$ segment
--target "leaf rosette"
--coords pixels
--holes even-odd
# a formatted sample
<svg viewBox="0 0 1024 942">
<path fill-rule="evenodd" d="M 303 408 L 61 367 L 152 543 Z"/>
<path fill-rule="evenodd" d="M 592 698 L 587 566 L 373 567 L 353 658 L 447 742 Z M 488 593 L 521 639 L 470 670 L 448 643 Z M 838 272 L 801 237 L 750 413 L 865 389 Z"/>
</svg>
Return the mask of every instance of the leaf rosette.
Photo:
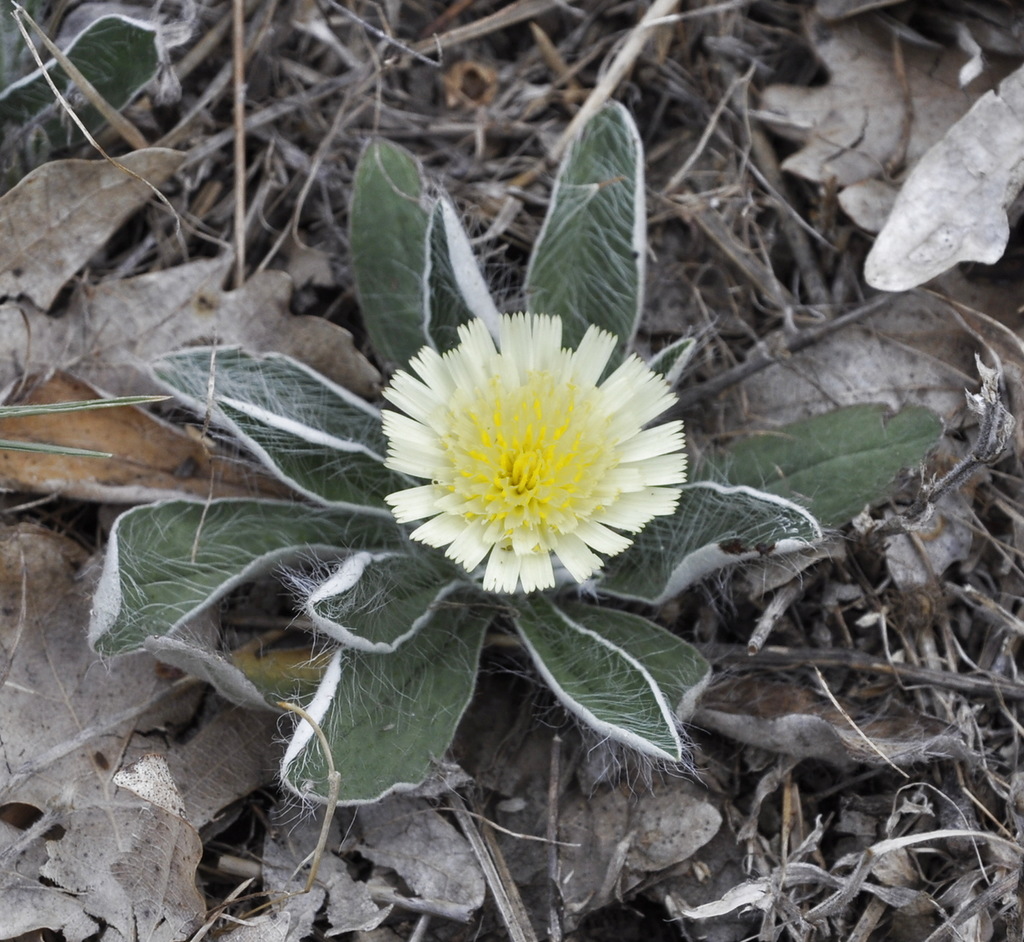
<svg viewBox="0 0 1024 942">
<path fill-rule="evenodd" d="M 795 500 L 746 485 L 685 480 L 682 423 L 656 421 L 674 401 L 667 382 L 628 350 L 643 304 L 643 154 L 626 109 L 613 104 L 594 117 L 565 157 L 528 273 L 521 315 L 499 318 L 456 215 L 446 198 L 431 200 L 415 159 L 386 141 L 369 144 L 356 173 L 351 219 L 354 274 L 367 331 L 383 360 L 408 365 L 384 395 L 400 410 L 383 412 L 287 356 L 192 348 L 167 355 L 154 366 L 159 380 L 244 446 L 298 496 L 294 502 L 258 500 L 169 501 L 128 510 L 115 523 L 94 607 L 91 643 L 108 655 L 146 647 L 201 674 L 238 699 L 253 686 L 233 660 L 190 639 L 189 622 L 248 579 L 297 560 L 319 559 L 312 571 L 294 576 L 304 614 L 329 647 L 300 677 L 292 670 L 256 681 L 270 700 L 299 695 L 328 738 L 334 766 L 343 772 L 340 801 L 356 805 L 421 784 L 444 755 L 471 699 L 486 630 L 497 621 L 514 632 L 537 674 L 569 713 L 597 735 L 669 764 L 685 759 L 684 725 L 710 673 L 695 647 L 648 618 L 620 610 L 619 599 L 649 611 L 718 567 L 807 548 L 822 539 L 817 519 Z M 284 782 L 305 797 L 325 797 L 327 762 L 316 737 L 300 724 L 281 763 Z M 656 367 L 677 374 L 693 349 L 685 338 L 662 354 Z"/>
</svg>

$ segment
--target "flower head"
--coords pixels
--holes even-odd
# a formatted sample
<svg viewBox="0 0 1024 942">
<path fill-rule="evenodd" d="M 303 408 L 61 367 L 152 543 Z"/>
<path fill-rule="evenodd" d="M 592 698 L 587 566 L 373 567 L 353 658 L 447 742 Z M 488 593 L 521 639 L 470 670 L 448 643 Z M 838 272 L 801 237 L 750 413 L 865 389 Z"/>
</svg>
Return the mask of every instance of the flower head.
<svg viewBox="0 0 1024 942">
<path fill-rule="evenodd" d="M 598 383 L 617 342 L 613 334 L 590 326 L 576 351 L 561 347 L 562 321 L 554 316 L 513 314 L 501 317 L 498 350 L 481 320 L 459 327 L 460 345 L 443 355 L 425 347 L 410 363 L 411 372 L 398 371 L 383 395 L 403 412 L 385 411 L 383 429 L 389 441 L 387 467 L 431 482 L 396 492 L 386 498 L 399 522 L 427 520 L 411 534 L 412 538 L 445 550 L 447 556 L 472 571 L 487 558 L 483 586 L 487 590 L 513 592 L 519 583 L 526 592 L 555 585 L 552 553 L 578 582 L 587 579 L 603 564 L 600 555 L 617 555 L 633 542 L 615 530 L 638 531 L 653 517 L 674 511 L 686 469 L 681 421 L 644 428 L 676 400 L 665 381 L 634 355 Z"/>
</svg>

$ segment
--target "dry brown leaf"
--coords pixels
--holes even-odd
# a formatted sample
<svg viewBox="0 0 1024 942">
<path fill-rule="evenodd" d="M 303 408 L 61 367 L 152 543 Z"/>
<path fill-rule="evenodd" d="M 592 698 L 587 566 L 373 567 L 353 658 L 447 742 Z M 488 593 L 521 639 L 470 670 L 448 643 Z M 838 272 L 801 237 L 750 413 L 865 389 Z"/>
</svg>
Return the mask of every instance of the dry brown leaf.
<svg viewBox="0 0 1024 942">
<path fill-rule="evenodd" d="M 625 895 L 655 872 L 660 872 L 688 859 L 715 836 L 722 823 L 721 813 L 708 800 L 706 791 L 682 779 L 668 778 L 634 796 L 617 788 L 602 788 L 590 796 L 574 795 L 564 802 L 560 810 L 559 839 L 565 843 L 559 851 L 562 880 L 560 890 L 567 914 L 575 921 Z"/>
<path fill-rule="evenodd" d="M 125 395 L 159 391 L 144 366 L 154 358 L 186 346 L 216 342 L 226 345 L 240 345 L 254 353 L 274 351 L 293 355 L 346 388 L 366 397 L 378 394 L 381 376 L 357 349 L 349 332 L 319 317 L 289 315 L 292 281 L 283 271 L 265 271 L 253 276 L 242 288 L 230 292 L 222 288 L 231 266 L 230 259 L 208 259 L 95 286 L 82 286 L 66 315 L 58 319 L 24 313 L 13 305 L 0 306 L 0 384 L 9 384 L 26 372 L 41 372 L 55 368 L 65 369 L 114 394 Z"/>
<path fill-rule="evenodd" d="M 866 179 L 848 186 L 839 193 L 838 200 L 841 209 L 861 228 L 870 233 L 876 233 L 882 230 L 892 211 L 898 192 L 892 183 L 878 179 Z"/>
<path fill-rule="evenodd" d="M 339 854 L 327 853 L 321 859 L 316 881 L 310 893 L 292 896 L 280 904 L 279 912 L 290 920 L 287 940 L 296 942 L 315 934 L 314 923 L 319 920 L 319 928 L 326 926 L 326 934 L 333 938 L 342 933 L 371 930 L 387 918 L 392 909 L 390 905 L 379 905 L 374 902 L 367 882 L 355 879 L 349 870 L 348 862 Z M 319 840 L 323 810 L 316 815 L 297 823 L 270 829 L 264 842 L 262 859 L 264 888 L 275 895 L 293 893 L 304 887 L 308 872 L 308 856 Z M 351 821 L 351 815 L 338 811 L 332 823 L 327 847 L 338 847 L 343 843 Z"/>
<path fill-rule="evenodd" d="M 783 168 L 801 177 L 818 182 L 836 181 L 841 187 L 898 172 L 916 162 L 970 107 L 979 95 L 991 88 L 1002 76 L 988 74 L 966 91 L 959 88 L 958 73 L 964 57 L 960 51 L 900 43 L 908 96 L 896 68 L 892 33 L 877 20 L 862 18 L 853 23 L 845 21 L 831 25 L 814 19 L 809 27 L 819 57 L 831 74 L 828 84 L 818 87 L 773 85 L 764 90 L 760 115 L 778 132 L 800 142 L 803 148 L 783 161 Z"/>
<path fill-rule="evenodd" d="M 195 872 L 203 852 L 198 832 L 184 820 L 143 803 L 133 796 L 130 800 L 108 799 L 109 805 L 77 808 L 64 837 L 47 845 L 49 859 L 40 869 L 40 876 L 69 893 L 79 896 L 88 915 L 101 919 L 126 939 L 139 938 L 157 942 L 176 942 L 199 926 L 205 913 L 205 903 L 195 887 Z"/>
<path fill-rule="evenodd" d="M 924 154 L 905 180 L 886 223 L 865 259 L 865 279 L 872 287 L 886 291 L 902 291 L 923 284 L 964 260 L 993 264 L 1002 256 L 1009 238 L 1007 211 L 1024 183 L 1024 68 L 1005 78 L 997 92 L 989 91 Z"/>
<path fill-rule="evenodd" d="M 280 352 L 294 357 L 334 382 L 365 398 L 376 399 L 381 387 L 381 376 L 377 370 L 356 347 L 351 332 L 321 317 L 309 315 L 296 315 L 275 321 L 263 332 L 245 332 L 234 342 L 254 352 Z"/>
<path fill-rule="evenodd" d="M 0 199 L 0 296 L 28 298 L 40 311 L 47 311 L 64 284 L 107 240 L 129 216 L 154 196 L 146 185 L 105 160 L 64 160 L 49 162 L 31 172 Z M 122 164 L 155 186 L 167 180 L 183 162 L 185 154 L 162 148 L 149 148 L 118 158 Z"/>
<path fill-rule="evenodd" d="M 38 881 L 7 874 L 0 881 L 4 910 L 0 915 L 0 929 L 6 939 L 35 939 L 48 937 L 41 930 L 51 929 L 65 942 L 81 942 L 88 938 L 95 938 L 100 930 L 98 923 L 89 917 L 78 900 L 59 888 L 42 885 Z M 12 835 L 9 841 L 6 834 L 0 840 L 5 847 L 13 843 L 17 835 Z"/>
<path fill-rule="evenodd" d="M 141 364 L 170 351 L 192 345 L 214 343 L 241 346 L 254 353 L 275 351 L 295 356 L 357 394 L 372 397 L 379 388 L 379 374 L 357 350 L 348 331 L 318 317 L 289 315 L 292 281 L 283 271 L 260 271 L 235 291 L 222 288 L 231 268 L 231 259 L 219 257 L 83 289 L 80 311 L 72 311 L 67 317 L 79 316 L 85 335 L 81 350 L 97 368 L 107 362 L 114 372 L 123 372 L 124 363 Z"/>
<path fill-rule="evenodd" d="M 973 492 L 955 491 L 944 495 L 936 502 L 935 513 L 926 527 L 911 534 L 897 534 L 888 538 L 885 547 L 885 557 L 888 570 L 898 588 L 905 591 L 932 584 L 953 564 L 968 559 L 973 545 L 974 535 L 971 524 L 971 506 L 974 496 Z"/>
<path fill-rule="evenodd" d="M 706 911 L 720 917 L 715 927 L 718 940 L 750 938 L 756 934 L 761 912 L 771 907 L 771 895 L 767 887 L 760 887 L 760 893 L 747 882 L 751 873 L 750 858 L 746 851 L 751 842 L 738 836 L 731 826 L 727 814 L 718 833 L 693 856 L 689 866 L 674 867 L 664 874 L 664 881 L 652 888 L 672 918 L 678 918 L 697 908 L 707 907 Z M 717 937 L 708 931 L 708 940 Z M 737 809 L 730 809 L 736 817 Z"/>
<path fill-rule="evenodd" d="M 89 597 L 76 572 L 84 554 L 74 542 L 31 525 L 0 530 L 0 610 L 9 614 L 0 624 L 6 682 L 0 691 L 0 805 L 16 803 L 38 810 L 39 820 L 29 831 L 6 828 L 2 835 L 5 866 L 0 878 L 0 937 L 8 938 L 28 925 L 62 934 L 70 942 L 81 940 L 83 925 L 105 924 L 111 936 L 169 942 L 188 936 L 202 922 L 206 907 L 194 884 L 202 847 L 196 829 L 116 787 L 112 778 L 120 764 L 165 743 L 159 734 L 152 740 L 133 732 L 136 722 L 150 730 L 181 722 L 195 710 L 194 696 L 168 698 L 172 682 L 157 675 L 150 657 L 136 654 L 104 666 L 86 645 L 84 626 L 88 618 Z M 5 902 L 14 897 L 22 904 L 16 913 Z M 34 898 L 23 891 L 31 884 L 37 891 Z"/>
<path fill-rule="evenodd" d="M 950 307 L 935 297 L 894 296 L 885 306 L 858 325 L 852 325 L 805 350 L 777 362 L 746 380 L 741 387 L 744 411 L 730 418 L 730 428 L 748 428 L 761 422 L 777 426 L 849 405 L 883 403 L 895 412 L 908 405 L 926 406 L 950 424 L 964 409 L 964 388 L 977 382 L 973 356 L 976 349 L 969 334 L 958 327 Z"/>
<path fill-rule="evenodd" d="M 189 820 L 197 827 L 205 827 L 224 808 L 275 779 L 280 758 L 277 730 L 278 716 L 274 713 L 230 707 L 221 711 L 202 726 L 195 735 L 167 756 L 168 767 L 179 786 Z"/>
<path fill-rule="evenodd" d="M 332 263 L 332 255 L 322 249 L 306 244 L 296 238 L 288 237 L 281 248 L 286 258 L 286 271 L 291 278 L 296 289 L 300 290 L 308 286 L 325 287 L 340 292 L 342 287 Z"/>
<path fill-rule="evenodd" d="M 211 477 L 214 496 L 285 496 L 284 487 L 237 461 L 211 455 L 200 440 L 138 408 L 127 406 L 85 411 L 0 419 L 0 439 L 51 444 L 109 452 L 115 457 L 107 459 L 0 450 L 0 487 L 12 490 L 60 494 L 86 500 L 139 502 L 174 496 L 191 495 L 204 498 L 211 493 Z M 15 404 L 39 404 L 102 398 L 91 386 L 71 376 L 58 374 L 35 386 Z"/>
<path fill-rule="evenodd" d="M 817 758 L 845 766 L 855 762 L 876 765 L 884 763 L 909 764 L 941 757 L 971 759 L 971 751 L 956 733 L 937 720 L 916 714 L 903 707 L 892 707 L 887 716 L 874 712 L 864 717 L 854 704 L 840 702 L 848 716 L 843 715 L 822 693 L 792 684 L 768 683 L 756 678 L 727 677 L 714 684 L 705 695 L 694 719 L 697 725 L 759 748 L 800 758 Z M 850 717 L 858 725 L 860 732 L 851 724 Z"/>
<path fill-rule="evenodd" d="M 421 897 L 437 908 L 443 908 L 451 917 L 465 922 L 483 904 L 485 888 L 484 877 L 467 840 L 423 799 L 397 796 L 359 808 L 356 825 L 357 840 L 354 849 L 380 866 L 391 868 Z"/>
<path fill-rule="evenodd" d="M 133 763 L 120 769 L 113 779 L 114 784 L 134 794 L 170 814 L 185 818 L 186 812 L 178 787 L 163 755 L 156 753 L 147 753 Z"/>
<path fill-rule="evenodd" d="M 142 910 L 146 919 L 137 926 L 142 938 L 168 934 L 159 928 L 166 925 L 168 916 L 176 911 L 201 912 L 204 904 L 194 884 L 196 871 L 202 854 L 202 848 L 197 829 L 187 818 L 184 804 L 162 755 L 149 753 L 118 772 L 113 779 L 114 784 L 140 798 L 149 805 L 134 823 L 131 851 L 111 866 L 111 873 L 125 889 L 129 900 Z M 81 859 L 88 861 L 90 856 L 86 847 Z"/>
<path fill-rule="evenodd" d="M 1024 413 L 1024 312 L 1021 306 L 1017 281 L 1001 276 L 999 272 L 977 271 L 971 277 L 957 267 L 936 278 L 926 292 L 917 292 L 894 299 L 895 309 L 901 312 L 917 310 L 939 325 L 945 324 L 949 344 L 941 343 L 933 349 L 928 344 L 920 345 L 922 355 L 934 354 L 954 365 L 941 351 L 959 346 L 964 355 L 958 369 L 967 369 L 966 356 L 978 351 L 983 361 L 998 370 L 1009 401 L 1009 412 L 1018 416 Z M 1014 430 L 1013 444 L 1018 457 L 1024 456 L 1024 428 L 1019 421 Z M 965 377 L 964 387 L 975 389 L 978 381 L 976 370 Z"/>
<path fill-rule="evenodd" d="M 287 913 L 282 913 L 275 911 L 246 917 L 243 923 L 233 926 L 231 932 L 232 942 L 295 942 L 299 937 L 294 934 L 292 921 Z"/>
</svg>

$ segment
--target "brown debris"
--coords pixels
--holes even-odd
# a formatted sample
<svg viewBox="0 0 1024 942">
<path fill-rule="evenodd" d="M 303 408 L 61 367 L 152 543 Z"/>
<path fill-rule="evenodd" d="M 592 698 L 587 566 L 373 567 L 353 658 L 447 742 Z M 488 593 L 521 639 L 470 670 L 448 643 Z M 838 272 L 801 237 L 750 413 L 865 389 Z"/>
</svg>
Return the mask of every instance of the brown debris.
<svg viewBox="0 0 1024 942">
<path fill-rule="evenodd" d="M 889 3 L 885 0 L 561 3 L 557 0 L 243 3 L 244 83 L 234 85 L 229 6 L 198 0 L 201 29 L 174 55 L 181 99 L 161 106 L 140 98 L 129 116 L 160 149 L 148 174 L 174 205 L 176 220 L 136 185 L 89 165 L 94 195 L 62 192 L 62 202 L 86 203 L 93 220 L 84 240 L 62 246 L 56 220 L 40 226 L 29 246 L 9 245 L 0 318 L 5 383 L 50 363 L 110 387 L 138 379 L 129 366 L 174 343 L 228 338 L 294 353 L 370 398 L 379 387 L 352 290 L 346 221 L 354 164 L 368 138 L 388 137 L 415 152 L 462 213 L 503 310 L 517 306 L 522 264 L 542 222 L 556 157 L 587 113 L 613 97 L 634 113 L 648 154 L 649 284 L 642 344 L 654 349 L 687 334 L 699 341 L 678 405 L 694 454 L 797 416 L 855 401 L 928 404 L 946 422 L 948 467 L 971 454 L 979 429 L 962 396 L 977 389 L 974 354 L 1000 370 L 1011 412 L 1022 404 L 1019 230 L 998 266 L 964 268 L 911 295 L 873 295 L 862 278 L 871 238 L 851 220 L 853 191 L 872 175 L 883 190 L 973 99 L 1020 60 L 1021 15 L 1012 4 Z M 373 915 L 347 924 L 353 939 L 501 939 L 513 924 L 522 937 L 642 940 L 906 940 L 1020 938 L 1024 923 L 1019 882 L 1024 836 L 1024 612 L 1022 442 L 1019 422 L 1011 455 L 982 461 L 955 511 L 966 536 L 947 564 L 921 553 L 912 590 L 897 585 L 878 514 L 837 535 L 846 549 L 796 575 L 776 603 L 737 581 L 687 593 L 661 615 L 715 663 L 717 679 L 693 725 L 693 769 L 676 779 L 575 733 L 545 695 L 519 679 L 486 670 L 457 744 L 458 761 L 476 780 L 473 799 L 431 810 L 431 834 L 475 827 L 474 854 L 502 862 L 489 883 L 506 894 L 511 917 L 492 906 L 416 912 L 389 856 L 378 866 L 339 830 L 327 872 L 359 882 Z M 0 435 L 115 450 L 112 462 L 0 454 L 0 483 L 9 488 L 103 501 L 187 492 L 246 495 L 272 486 L 138 410 L 109 410 L 58 423 L 5 423 Z M 237 820 L 230 851 L 252 867 L 266 842 L 287 845 L 293 821 L 267 818 L 252 759 L 230 789 L 203 789 L 203 817 Z M 993 69 L 977 86 L 958 91 L 958 22 L 978 41 Z M 41 619 L 24 608 L 16 559 L 7 566 L 14 638 Z M 59 373 L 37 396 L 90 398 L 80 381 Z M 922 491 L 919 469 L 911 469 L 889 515 L 905 514 Z M 159 734 L 176 760 L 177 734 L 207 721 L 198 709 Z M 221 901 L 239 889 L 222 871 L 204 876 L 209 901 Z M 320 932 L 333 904 L 322 888 L 303 933 Z M 516 656 L 492 647 L 487 664 L 524 670 Z M 772 636 L 751 656 L 747 644 L 762 618 Z M 564 738 L 561 766 L 550 762 L 555 727 Z M 888 197 L 862 189 L 863 204 L 877 211 Z M 426 837 L 414 849 L 439 868 Z M 199 735 L 204 758 L 217 751 Z"/>
</svg>

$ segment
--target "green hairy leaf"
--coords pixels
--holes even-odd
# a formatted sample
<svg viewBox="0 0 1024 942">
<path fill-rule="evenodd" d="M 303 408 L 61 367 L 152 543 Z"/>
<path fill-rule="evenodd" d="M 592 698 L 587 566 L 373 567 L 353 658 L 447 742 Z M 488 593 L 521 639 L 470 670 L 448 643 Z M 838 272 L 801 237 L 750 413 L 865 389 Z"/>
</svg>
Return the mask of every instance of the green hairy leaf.
<svg viewBox="0 0 1024 942">
<path fill-rule="evenodd" d="M 287 484 L 313 500 L 356 509 L 369 506 L 385 510 L 384 495 L 409 485 L 405 478 L 382 467 L 387 446 L 381 430 L 379 410 L 300 363 L 284 355 L 272 354 L 256 357 L 232 348 L 217 348 L 215 358 L 210 348 L 190 348 L 167 356 L 154 364 L 155 375 L 200 413 L 205 411 L 210 379 L 213 375 L 213 403 L 217 408 L 216 421 L 226 427 Z"/>
<path fill-rule="evenodd" d="M 936 444 L 942 433 L 942 423 L 932 412 L 920 407 L 909 407 L 892 416 L 883 405 L 857 405 L 801 421 L 737 443 L 727 452 L 722 465 L 730 481 L 749 484 L 804 504 L 825 526 L 841 526 L 865 508 L 885 500 L 900 469 L 917 467 Z"/>
<path fill-rule="evenodd" d="M 430 215 L 425 203 L 419 165 L 408 152 L 386 141 L 375 141 L 366 148 L 356 170 L 350 216 L 351 261 L 365 327 L 378 354 L 392 364 L 403 365 L 427 342 L 424 315 L 425 278 L 427 262 L 427 232 Z"/>
<path fill-rule="evenodd" d="M 449 748 L 462 715 L 472 698 L 481 644 L 491 615 L 474 594 L 450 595 L 431 612 L 422 628 L 393 654 L 339 650 L 325 672 L 320 687 L 306 709 L 321 726 L 331 746 L 334 764 L 342 776 L 340 803 L 355 804 L 371 802 L 387 794 L 408 789 L 426 780 Z M 284 782 L 304 798 L 325 798 L 328 768 L 319 744 L 308 724 L 298 725 L 281 765 Z"/>
<path fill-rule="evenodd" d="M 385 550 L 402 548 L 406 539 L 388 513 L 368 511 L 357 513 L 266 500 L 226 499 L 204 503 L 173 499 L 131 509 L 118 517 L 112 530 L 102 573 L 96 591 L 88 640 L 102 654 L 118 654 L 138 649 L 148 636 L 168 634 L 195 613 L 219 600 L 234 588 L 280 564 L 316 552 L 336 554 L 344 547 Z"/>
<path fill-rule="evenodd" d="M 156 75 L 160 58 L 158 33 L 154 25 L 119 15 L 101 16 L 87 26 L 64 50 L 71 61 L 114 108 L 124 108 Z M 30 75 L 5 85 L 0 92 L 0 126 L 22 127 L 45 113 L 54 115 L 42 125 L 52 147 L 66 146 L 81 139 L 81 132 L 67 118 L 40 70 L 36 68 Z M 44 51 L 42 57 L 57 88 L 67 97 L 75 86 L 64 72 Z M 91 105 L 76 106 L 76 114 L 90 131 L 96 132 L 105 120 Z M 6 10 L 4 19 L 14 21 Z"/>
<path fill-rule="evenodd" d="M 676 710 L 689 688 L 704 683 L 708 667 L 693 649 L 652 624 L 637 616 L 579 605 L 562 609 L 543 596 L 516 598 L 514 623 L 535 666 L 563 706 L 597 733 L 655 757 L 675 762 L 683 757 Z M 645 653 L 656 665 L 654 673 L 646 662 Z M 658 680 L 669 680 L 665 690 Z"/>
<path fill-rule="evenodd" d="M 626 108 L 616 103 L 606 106 L 589 122 L 572 145 L 560 169 L 551 198 L 550 206 L 525 276 L 529 310 L 562 317 L 565 325 L 564 344 L 574 348 L 592 323 L 618 335 L 625 346 L 634 333 L 643 303 L 646 227 L 642 146 L 634 123 Z"/>
<path fill-rule="evenodd" d="M 354 275 L 367 330 L 378 352 L 389 362 L 402 366 L 426 341 L 443 351 L 456 343 L 455 328 L 472 317 L 481 317 L 494 333 L 498 314 L 451 203 L 443 197 L 428 205 L 418 162 L 404 150 L 386 142 L 375 142 L 366 149 L 357 169 L 350 217 Z M 588 122 L 563 161 L 551 198 L 551 205 L 527 269 L 526 292 L 529 310 L 563 317 L 565 346 L 575 347 L 591 323 L 622 337 L 622 350 L 634 332 L 642 309 L 646 234 L 642 148 L 633 120 L 621 105 L 611 104 Z"/>
<path fill-rule="evenodd" d="M 807 548 L 821 539 L 821 529 L 813 515 L 795 503 L 768 493 L 743 486 L 725 486 L 710 482 L 695 482 L 682 486 L 679 505 L 673 515 L 653 518 L 634 539 L 634 544 L 623 553 L 608 560 L 599 583 L 600 589 L 614 595 L 660 604 L 713 571 L 742 561 L 787 553 Z"/>
<path fill-rule="evenodd" d="M 559 609 L 575 623 L 586 626 L 642 664 L 664 694 L 678 720 L 685 721 L 692 715 L 700 695 L 710 679 L 710 666 L 697 649 L 674 634 L 647 619 L 634 614 L 562 599 L 557 602 Z"/>
<path fill-rule="evenodd" d="M 429 227 L 429 268 L 425 318 L 431 340 L 440 352 L 458 345 L 457 327 L 475 317 L 482 318 L 492 334 L 496 336 L 500 316 L 472 254 L 471 246 L 449 200 L 441 197 L 434 206 Z"/>
<path fill-rule="evenodd" d="M 431 616 L 431 610 L 456 587 L 459 573 L 442 555 L 418 551 L 413 552 L 355 553 L 342 562 L 329 577 L 311 590 L 304 604 L 304 610 L 318 630 L 348 647 L 378 653 L 389 653 L 417 632 Z"/>
<path fill-rule="evenodd" d="M 10 10 L 6 9 L 0 19 L 0 87 L 5 88 L 32 71 L 36 66 L 14 17 L 10 14 Z M 39 22 L 41 15 L 42 0 L 24 0 L 21 5 L 31 18 Z"/>
</svg>

